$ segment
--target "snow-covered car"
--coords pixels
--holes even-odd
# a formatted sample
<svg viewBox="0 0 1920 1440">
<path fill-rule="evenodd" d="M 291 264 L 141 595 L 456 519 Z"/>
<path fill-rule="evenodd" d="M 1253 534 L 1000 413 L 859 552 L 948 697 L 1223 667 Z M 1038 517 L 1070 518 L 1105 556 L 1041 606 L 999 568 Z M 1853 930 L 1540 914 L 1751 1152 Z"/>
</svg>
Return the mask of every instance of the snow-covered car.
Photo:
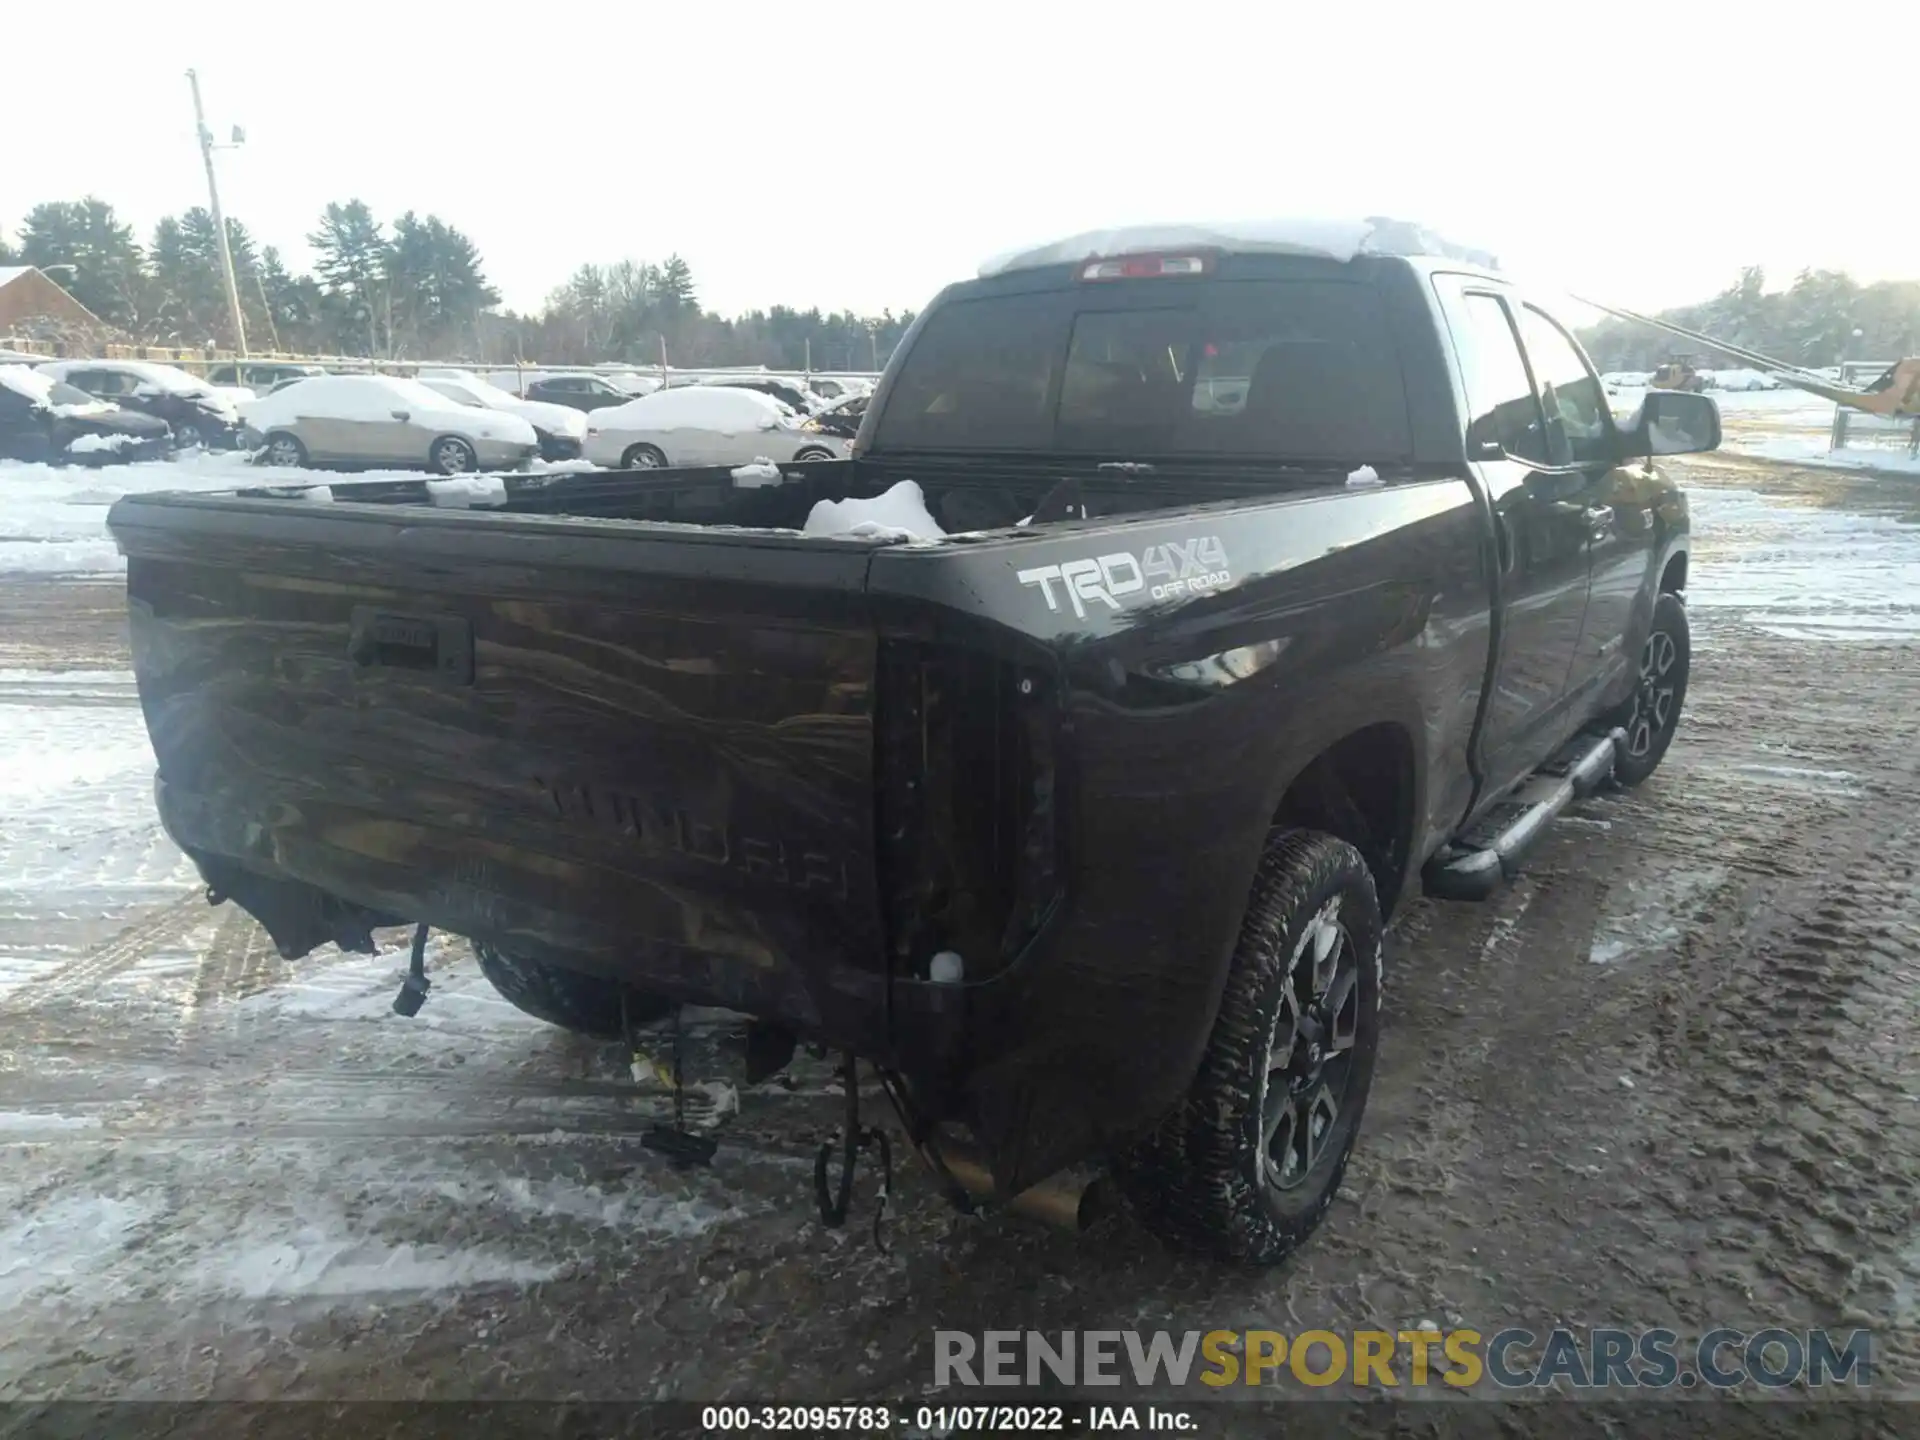
<svg viewBox="0 0 1920 1440">
<path fill-rule="evenodd" d="M 546 402 L 524 399 L 485 381 L 469 372 L 454 369 L 420 373 L 419 382 L 459 405 L 494 410 L 519 416 L 534 427 L 541 458 L 552 461 L 579 457 L 586 432 L 586 416 L 576 409 Z"/>
<path fill-rule="evenodd" d="M 234 399 L 201 379 L 177 367 L 151 362 L 108 360 L 63 360 L 40 365 L 38 371 L 98 399 L 155 416 L 170 425 L 175 443 L 182 447 L 232 447 L 240 443 L 241 426 Z"/>
<path fill-rule="evenodd" d="M 791 408 L 757 391 L 726 387 L 689 386 L 673 388 L 589 414 L 584 454 L 596 464 L 625 469 L 673 466 L 744 465 L 760 458 L 781 462 L 844 458 L 847 442 L 820 430 L 811 420 L 802 420 Z"/>
<path fill-rule="evenodd" d="M 244 418 L 250 440 L 259 444 L 261 461 L 272 465 L 422 468 L 445 474 L 482 469 L 516 468 L 532 459 L 539 449 L 533 426 L 517 415 L 457 402 L 417 381 L 383 376 L 310 376 L 245 406 Z"/>
<path fill-rule="evenodd" d="M 71 386 L 25 365 L 0 365 L 0 458 L 53 463 L 103 464 L 159 457 L 172 447 L 172 434 L 165 420 L 98 400 Z"/>
</svg>

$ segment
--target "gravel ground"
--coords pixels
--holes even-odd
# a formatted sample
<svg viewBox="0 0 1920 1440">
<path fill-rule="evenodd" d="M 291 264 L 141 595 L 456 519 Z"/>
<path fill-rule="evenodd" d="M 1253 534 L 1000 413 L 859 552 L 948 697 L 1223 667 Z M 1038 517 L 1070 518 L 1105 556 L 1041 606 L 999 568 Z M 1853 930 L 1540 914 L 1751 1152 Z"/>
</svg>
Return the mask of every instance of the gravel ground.
<svg viewBox="0 0 1920 1440">
<path fill-rule="evenodd" d="M 627 1398 L 851 1400 L 916 1396 L 929 1385 L 932 1330 L 1470 1326 L 1873 1327 L 1877 1391 L 1920 1397 L 1920 882 L 1920 487 L 1719 457 L 1683 468 L 1695 502 L 1695 665 L 1687 718 L 1663 770 L 1640 791 L 1597 795 L 1559 822 L 1522 882 L 1480 907 L 1413 902 L 1391 931 L 1382 1065 L 1347 1186 L 1318 1236 L 1285 1267 L 1250 1273 L 1171 1256 L 1119 1215 L 1084 1236 L 947 1213 L 921 1174 L 901 1168 L 887 1254 L 858 1225 L 826 1232 L 811 1212 L 811 1152 L 835 1120 L 827 1067 L 803 1060 L 790 1084 L 738 1089 L 735 1028 L 721 1015 L 696 1026 L 694 1118 L 724 1139 L 711 1170 L 675 1171 L 636 1142 L 667 1104 L 659 1085 L 632 1083 L 619 1053 L 545 1028 L 496 1000 L 456 940 L 434 949 L 432 998 L 414 1022 L 388 1012 L 405 952 L 281 962 L 244 914 L 208 909 L 150 817 L 150 757 L 128 677 L 115 588 L 40 578 L 0 579 L 0 1333 L 0 1398 Z"/>
</svg>

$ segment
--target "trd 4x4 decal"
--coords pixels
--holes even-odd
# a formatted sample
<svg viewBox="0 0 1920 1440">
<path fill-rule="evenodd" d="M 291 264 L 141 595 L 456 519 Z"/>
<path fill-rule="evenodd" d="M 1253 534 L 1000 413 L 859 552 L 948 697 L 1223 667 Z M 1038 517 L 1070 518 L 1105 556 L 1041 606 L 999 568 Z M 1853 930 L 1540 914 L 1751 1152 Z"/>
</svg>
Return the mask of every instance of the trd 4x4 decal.
<svg viewBox="0 0 1920 1440">
<path fill-rule="evenodd" d="M 1050 611 L 1059 611 L 1060 603 L 1054 587 L 1057 581 L 1077 618 L 1085 619 L 1089 603 L 1099 602 L 1118 612 L 1121 597 L 1145 591 L 1153 601 L 1207 593 L 1227 585 L 1232 579 L 1223 545 L 1218 536 L 1202 536 L 1150 546 L 1138 554 L 1120 552 L 1017 571 L 1020 584 L 1038 586 Z"/>
</svg>

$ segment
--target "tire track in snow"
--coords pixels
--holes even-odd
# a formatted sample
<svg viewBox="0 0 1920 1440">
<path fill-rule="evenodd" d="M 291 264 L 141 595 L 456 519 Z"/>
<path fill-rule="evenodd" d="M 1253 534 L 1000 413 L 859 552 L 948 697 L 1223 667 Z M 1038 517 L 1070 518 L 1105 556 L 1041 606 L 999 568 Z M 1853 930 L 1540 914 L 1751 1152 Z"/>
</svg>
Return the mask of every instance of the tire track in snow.
<svg viewBox="0 0 1920 1440">
<path fill-rule="evenodd" d="M 111 981 L 115 976 L 139 963 L 155 950 L 182 939 L 205 918 L 207 907 L 203 893 L 196 891 L 128 925 L 110 939 L 43 978 L 25 983 L 0 1002 L 0 1012 L 35 1009 L 56 1001 L 73 999 Z"/>
</svg>

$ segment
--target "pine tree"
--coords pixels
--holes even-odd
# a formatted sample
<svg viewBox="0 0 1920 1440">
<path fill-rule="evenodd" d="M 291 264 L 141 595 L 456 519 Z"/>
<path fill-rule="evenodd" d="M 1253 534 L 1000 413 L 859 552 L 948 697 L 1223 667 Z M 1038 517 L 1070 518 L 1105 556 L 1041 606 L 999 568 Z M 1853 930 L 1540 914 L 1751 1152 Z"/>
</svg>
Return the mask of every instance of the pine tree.
<svg viewBox="0 0 1920 1440">
<path fill-rule="evenodd" d="M 690 268 L 684 260 L 676 254 L 671 254 L 660 268 L 657 289 L 660 305 L 668 311 L 691 310 L 697 308 L 696 290 Z"/>
<path fill-rule="evenodd" d="M 20 262 L 54 272 L 52 277 L 93 313 L 114 326 L 130 330 L 138 325 L 143 305 L 142 255 L 130 226 L 120 223 L 110 205 L 91 195 L 77 202 L 50 202 L 33 207 L 21 229 Z"/>
<path fill-rule="evenodd" d="M 327 204 L 319 228 L 307 238 L 319 256 L 314 267 L 327 298 L 327 311 L 337 331 L 337 342 L 344 353 L 382 354 L 391 344 L 391 291 L 388 283 L 390 243 L 364 201 Z"/>
</svg>

